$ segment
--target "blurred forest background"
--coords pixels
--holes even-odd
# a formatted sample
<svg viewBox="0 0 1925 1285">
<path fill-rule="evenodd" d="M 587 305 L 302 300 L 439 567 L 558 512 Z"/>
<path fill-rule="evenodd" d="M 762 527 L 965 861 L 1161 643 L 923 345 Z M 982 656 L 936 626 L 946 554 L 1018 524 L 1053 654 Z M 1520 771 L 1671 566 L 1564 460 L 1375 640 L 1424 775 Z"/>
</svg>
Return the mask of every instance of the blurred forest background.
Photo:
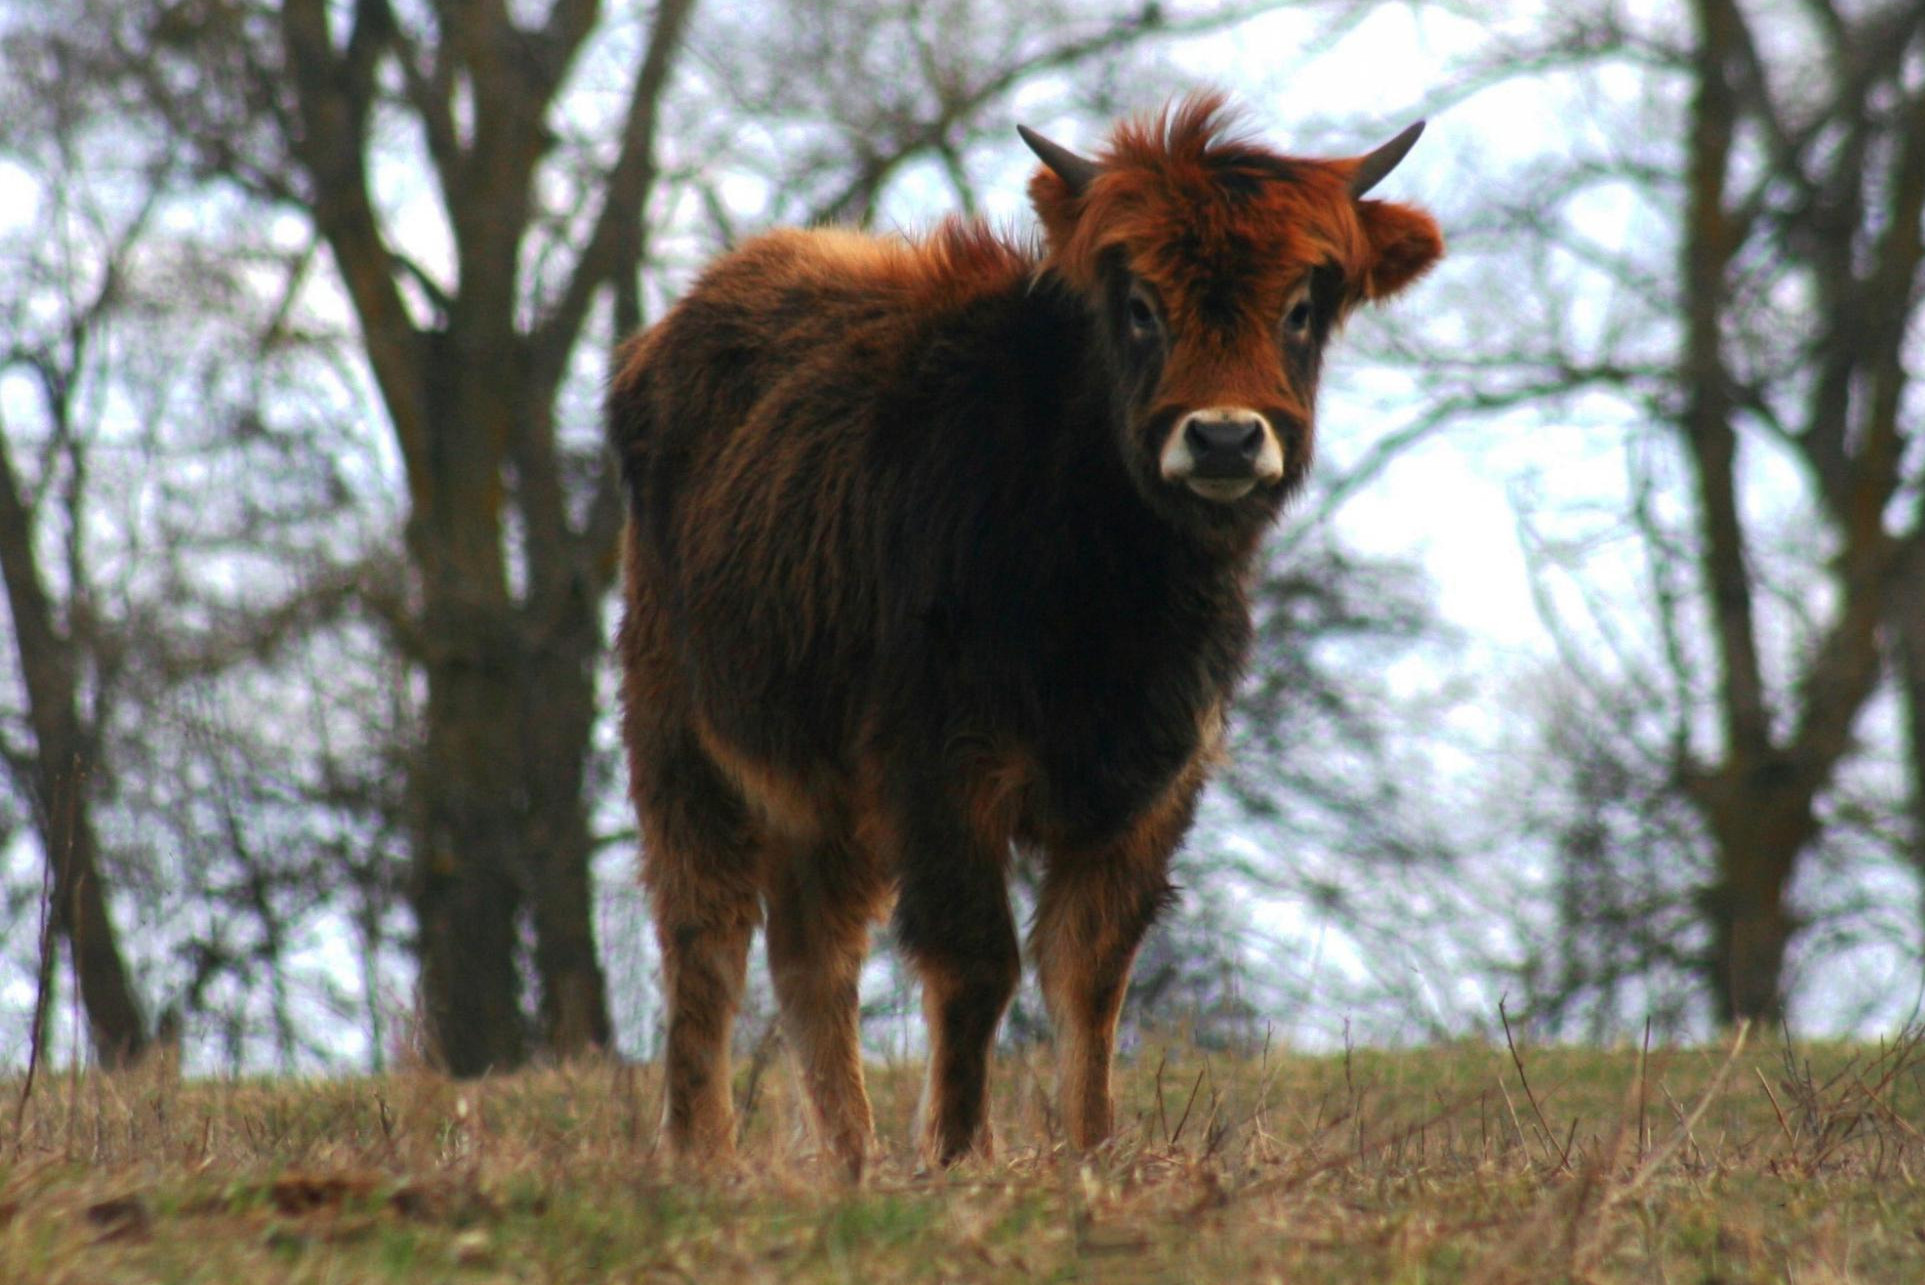
<svg viewBox="0 0 1925 1285">
<path fill-rule="evenodd" d="M 175 1045 L 190 1070 L 362 1070 L 420 1058 L 465 1075 L 607 1046 L 649 1055 L 657 1014 L 606 662 L 620 505 L 600 444 L 598 397 L 612 339 L 657 316 L 706 257 L 769 224 L 825 221 L 912 229 L 956 208 L 1024 227 L 1018 119 L 1087 148 L 1112 118 L 1205 82 L 1232 89 L 1263 136 L 1304 154 L 1355 154 L 1422 114 L 1432 129 L 1385 193 L 1437 211 L 1453 257 L 1389 313 L 1356 321 L 1333 360 L 1318 484 L 1271 542 L 1256 661 L 1227 772 L 1178 868 L 1187 896 L 1137 966 L 1132 1020 L 1191 1023 L 1203 1040 L 1409 1041 L 1479 1034 L 1507 1016 L 1548 1039 L 1695 1038 L 1744 1016 L 1816 1033 L 1889 1029 L 1918 1015 L 1925 958 L 1925 8 L 1912 0 L 1591 0 L 1489 7 L 1469 0 L 1094 3 L 1090 0 L 0 0 L 0 718 L 0 1066 L 79 1053 L 111 1067 Z M 913 1006 L 883 951 L 864 993 L 879 1051 L 914 1042 Z M 1025 1002 L 1009 1037 L 1041 1029 Z"/>
</svg>

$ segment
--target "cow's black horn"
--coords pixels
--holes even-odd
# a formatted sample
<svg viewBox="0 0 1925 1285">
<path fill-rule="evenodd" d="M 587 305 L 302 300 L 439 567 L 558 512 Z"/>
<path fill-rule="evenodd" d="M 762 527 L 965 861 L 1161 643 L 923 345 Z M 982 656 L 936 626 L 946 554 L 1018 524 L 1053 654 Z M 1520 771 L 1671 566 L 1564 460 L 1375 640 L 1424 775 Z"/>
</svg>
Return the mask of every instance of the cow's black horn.
<svg viewBox="0 0 1925 1285">
<path fill-rule="evenodd" d="M 1425 129 L 1425 122 L 1420 120 L 1403 131 L 1390 141 L 1357 160 L 1349 182 L 1349 192 L 1353 198 L 1363 196 L 1378 184 L 1399 164 Z"/>
<path fill-rule="evenodd" d="M 1058 144 L 1025 126 L 1018 125 L 1018 131 L 1023 140 L 1039 159 L 1067 185 L 1072 195 L 1081 195 L 1100 173 L 1102 168 L 1096 163 Z"/>
</svg>

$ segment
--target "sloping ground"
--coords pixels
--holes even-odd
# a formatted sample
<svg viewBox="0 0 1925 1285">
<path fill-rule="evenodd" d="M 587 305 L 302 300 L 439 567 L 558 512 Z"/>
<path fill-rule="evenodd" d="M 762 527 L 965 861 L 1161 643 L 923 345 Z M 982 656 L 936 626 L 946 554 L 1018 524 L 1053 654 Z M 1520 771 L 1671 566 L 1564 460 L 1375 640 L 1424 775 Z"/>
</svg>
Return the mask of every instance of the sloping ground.
<svg viewBox="0 0 1925 1285">
<path fill-rule="evenodd" d="M 676 1181 L 654 1149 L 660 1086 L 652 1067 L 597 1065 L 459 1085 L 421 1074 L 336 1082 L 181 1082 L 158 1070 L 120 1077 L 45 1075 L 21 1107 L 21 1080 L 0 1081 L 0 1282 L 835 1281 L 1903 1282 L 1925 1282 L 1925 1053 L 1915 1037 L 1884 1045 L 1672 1050 L 1450 1047 L 1332 1058 L 1200 1056 L 1175 1037 L 1121 1067 L 1124 1133 L 1100 1155 L 1072 1158 L 1055 1145 L 1044 1060 L 1006 1059 L 998 1071 L 998 1158 L 919 1178 L 906 1158 L 916 1068 L 873 1069 L 884 1156 L 864 1185 L 852 1189 L 809 1160 L 784 1073 L 745 1067 L 737 1084 L 745 1122 L 741 1161 L 701 1181 Z"/>
</svg>

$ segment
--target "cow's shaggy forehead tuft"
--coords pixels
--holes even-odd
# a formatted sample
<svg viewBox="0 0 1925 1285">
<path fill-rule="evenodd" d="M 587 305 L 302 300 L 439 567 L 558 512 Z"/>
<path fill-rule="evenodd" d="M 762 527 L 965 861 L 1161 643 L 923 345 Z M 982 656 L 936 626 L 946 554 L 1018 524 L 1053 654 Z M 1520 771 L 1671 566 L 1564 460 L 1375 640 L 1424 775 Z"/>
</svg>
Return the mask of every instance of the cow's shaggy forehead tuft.
<svg viewBox="0 0 1925 1285">
<path fill-rule="evenodd" d="M 1158 113 L 1120 123 L 1097 159 L 1101 172 L 1082 194 L 1073 196 L 1057 176 L 1043 169 L 1032 182 L 1031 193 L 1048 235 L 1050 264 L 1078 286 L 1094 285 L 1104 252 L 1119 249 L 1133 272 L 1159 285 L 1169 307 L 1210 315 L 1231 295 L 1260 310 L 1274 309 L 1304 269 L 1328 262 L 1350 277 L 1363 272 L 1371 251 L 1346 185 L 1347 173 L 1340 163 L 1288 157 L 1247 136 L 1220 93 L 1199 93 L 1183 98 Z"/>
</svg>

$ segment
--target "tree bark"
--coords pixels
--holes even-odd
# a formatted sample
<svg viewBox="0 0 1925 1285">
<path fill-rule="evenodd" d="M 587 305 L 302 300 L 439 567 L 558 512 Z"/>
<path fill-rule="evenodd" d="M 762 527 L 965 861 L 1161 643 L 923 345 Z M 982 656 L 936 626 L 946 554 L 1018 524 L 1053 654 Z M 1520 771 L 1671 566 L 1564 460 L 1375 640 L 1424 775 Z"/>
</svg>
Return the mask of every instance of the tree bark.
<svg viewBox="0 0 1925 1285">
<path fill-rule="evenodd" d="M 1910 774 L 1911 861 L 1921 888 L 1925 890 L 1925 624 L 1913 626 L 1904 644 L 1904 651 L 1900 666 L 1902 700 L 1907 724 Z M 1921 898 L 1919 912 L 1921 923 L 1925 925 L 1925 897 Z"/>
<path fill-rule="evenodd" d="M 526 1059 L 528 1042 L 521 1002 L 518 919 L 526 881 L 513 715 L 519 705 L 510 656 L 479 645 L 469 654 L 442 658 L 427 665 L 426 734 L 414 774 L 417 812 L 412 893 L 418 930 L 419 988 L 429 1059 L 450 1074 L 467 1077 L 516 1068 Z"/>
<path fill-rule="evenodd" d="M 1709 979 L 1717 1020 L 1728 1025 L 1743 1020 L 1775 1024 L 1784 1018 L 1783 973 L 1787 950 L 1798 926 L 1784 897 L 1798 857 L 1818 829 L 1808 794 L 1784 776 L 1783 763 L 1753 769 L 1748 780 L 1722 781 L 1705 793 L 1712 797 L 1702 805 L 1718 856 L 1718 882 L 1705 895 L 1703 906 L 1713 932 Z"/>
<path fill-rule="evenodd" d="M 525 669 L 521 633 L 504 563 L 502 452 L 514 411 L 513 382 L 519 363 L 515 335 L 478 317 L 423 336 L 413 377 L 421 391 L 423 457 L 408 472 L 413 500 L 407 536 L 424 603 L 417 623 L 418 655 L 427 686 L 423 736 L 413 770 L 416 823 L 412 890 L 418 930 L 419 992 L 430 1060 L 453 1075 L 474 1076 L 518 1067 L 527 1057 L 528 1032 L 521 1004 L 519 918 L 532 855 L 524 845 L 525 786 L 518 728 Z"/>
<path fill-rule="evenodd" d="M 593 844 L 582 802 L 586 796 L 582 747 L 590 741 L 595 713 L 594 661 L 600 648 L 599 616 L 591 600 L 570 632 L 535 657 L 526 696 L 530 708 L 521 723 L 527 738 L 529 842 L 542 857 L 532 893 L 535 934 L 535 966 L 540 985 L 540 1019 L 544 1046 L 558 1057 L 576 1056 L 612 1044 L 604 980 L 595 944 L 592 869 Z"/>
<path fill-rule="evenodd" d="M 1908 755 L 1911 832 L 1910 859 L 1921 887 L 1925 891 L 1925 539 L 1914 538 L 1901 567 L 1888 627 L 1902 713 L 1905 724 Z M 1925 898 L 1919 908 L 1921 923 L 1925 923 Z"/>
<path fill-rule="evenodd" d="M 32 525 L 4 438 L 0 434 L 0 570 L 4 575 L 34 737 L 34 820 L 51 873 L 52 921 L 69 946 L 95 1055 L 101 1066 L 120 1069 L 138 1060 L 150 1046 L 150 1035 L 125 967 L 108 907 L 86 775 L 91 740 L 80 719 L 79 681 L 69 643 L 58 632 L 35 553 Z"/>
</svg>

